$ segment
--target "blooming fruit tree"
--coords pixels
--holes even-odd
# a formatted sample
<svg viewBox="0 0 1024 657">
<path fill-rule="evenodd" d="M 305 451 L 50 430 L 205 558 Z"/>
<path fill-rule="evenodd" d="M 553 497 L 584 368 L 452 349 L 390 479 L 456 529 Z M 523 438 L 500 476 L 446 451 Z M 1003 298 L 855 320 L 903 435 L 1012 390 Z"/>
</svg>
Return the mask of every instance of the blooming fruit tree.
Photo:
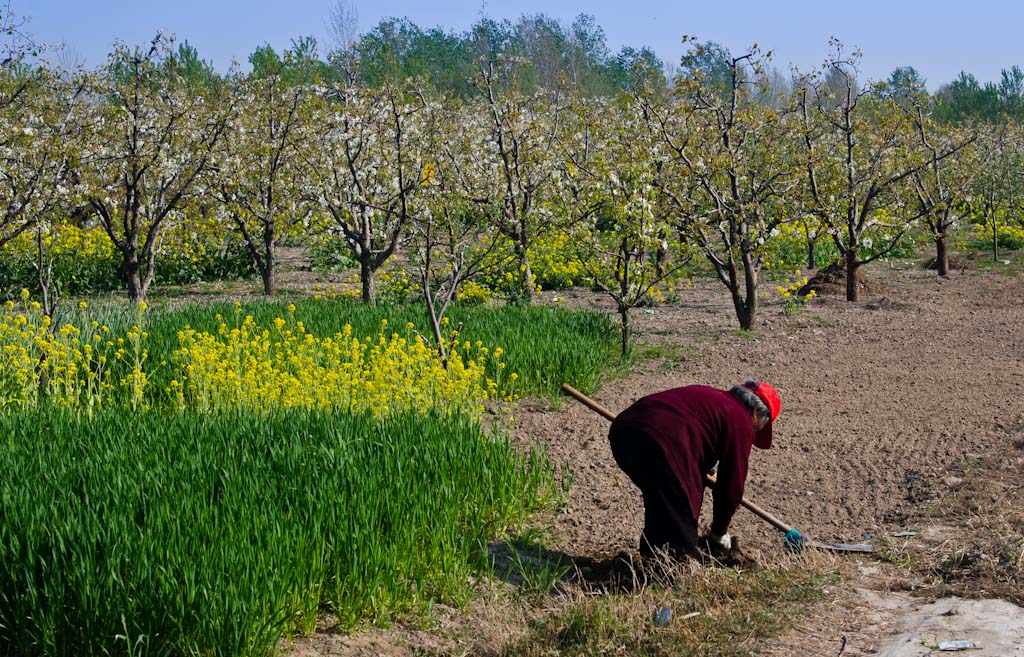
<svg viewBox="0 0 1024 657">
<path fill-rule="evenodd" d="M 795 127 L 786 108 L 777 109 L 757 102 L 757 90 L 766 83 L 765 70 L 769 58 L 754 47 L 739 58 L 723 52 L 721 68 L 729 73 L 720 84 L 710 85 L 707 78 L 697 74 L 678 78 L 675 103 L 664 110 L 649 100 L 650 113 L 659 128 L 662 143 L 671 155 L 672 175 L 666 177 L 666 197 L 675 205 L 681 222 L 680 229 L 698 244 L 715 271 L 718 279 L 728 290 L 741 328 L 749 329 L 754 325 L 757 309 L 758 274 L 763 265 L 765 245 L 780 224 L 793 218 L 788 198 L 799 182 L 790 148 Z M 695 56 L 703 47 L 695 46 Z"/>
<path fill-rule="evenodd" d="M 957 149 L 949 148 L 930 156 L 916 139 L 909 117 L 898 109 L 896 99 L 877 86 L 860 88 L 855 78 L 860 54 L 844 55 L 841 44 L 833 40 L 833 51 L 820 71 L 800 78 L 797 89 L 798 113 L 802 120 L 805 174 L 809 208 L 825 225 L 844 262 L 846 273 L 846 296 L 849 301 L 858 300 L 860 267 L 892 252 L 921 216 L 922 206 L 910 202 L 905 190 L 911 176 L 928 168 L 931 162 L 947 158 Z"/>
<path fill-rule="evenodd" d="M 529 256 L 529 248 L 537 238 L 550 230 L 556 221 L 551 202 L 557 182 L 557 159 L 559 120 L 564 109 L 564 102 L 557 91 L 526 94 L 521 91 L 519 76 L 523 73 L 525 64 L 514 57 L 496 61 L 482 60 L 480 71 L 472 80 L 478 97 L 466 105 L 461 124 L 474 141 L 469 147 L 474 154 L 458 172 L 463 193 L 481 207 L 497 230 L 511 240 L 518 268 L 518 300 L 528 304 L 532 299 L 534 285 Z"/>
<path fill-rule="evenodd" d="M 419 91 L 387 83 L 376 89 L 339 85 L 323 90 L 314 113 L 314 122 L 322 132 L 319 139 L 302 149 L 302 158 L 313 197 L 332 217 L 331 230 L 341 235 L 360 268 L 361 295 L 364 302 L 375 302 L 375 273 L 395 252 L 403 239 L 411 217 L 419 210 L 422 176 L 428 157 L 423 151 L 423 126 L 430 107 Z"/>
<path fill-rule="evenodd" d="M 473 138 L 456 123 L 460 115 L 458 105 L 453 101 L 435 103 L 425 124 L 426 151 L 436 158 L 425 162 L 419 184 L 423 200 L 422 209 L 413 216 L 410 226 L 409 260 L 416 270 L 421 296 L 426 306 L 434 341 L 443 362 L 448 362 L 447 341 L 442 333 L 446 312 L 459 295 L 462 284 L 484 273 L 503 236 L 488 223 L 481 208 L 466 196 L 465 189 L 460 183 L 460 173 L 468 168 L 476 154 L 472 149 Z"/>
<path fill-rule="evenodd" d="M 631 310 L 650 298 L 652 291 L 686 263 L 679 248 L 670 248 L 669 236 L 676 234 L 670 221 L 671 206 L 666 202 L 660 181 L 667 158 L 664 145 L 659 142 L 654 125 L 648 121 L 644 103 L 637 96 L 623 95 L 613 104 L 599 100 L 578 103 L 567 120 L 571 128 L 565 142 L 565 213 L 573 218 L 566 229 L 575 245 L 578 259 L 593 284 L 613 299 L 621 321 L 621 353 L 627 354 L 631 344 Z"/>
<path fill-rule="evenodd" d="M 227 142 L 226 151 L 211 174 L 210 189 L 221 204 L 231 224 L 241 235 L 259 270 L 267 297 L 276 294 L 276 246 L 310 215 L 313 191 L 302 170 L 299 149 L 309 144 L 314 135 L 309 88 L 303 85 L 286 84 L 279 73 L 263 77 L 252 76 L 237 80 L 233 92 L 238 108 Z"/>
<path fill-rule="evenodd" d="M 169 42 L 159 36 L 147 52 L 118 45 L 110 56 L 106 68 L 92 78 L 89 91 L 97 99 L 84 123 L 83 152 L 78 170 L 81 180 L 81 191 L 121 255 L 130 302 L 142 302 L 153 279 L 157 246 L 161 231 L 191 195 L 206 195 L 202 176 L 220 156 L 234 106 L 233 100 L 205 96 L 209 90 L 188 86 L 171 64 Z"/>
<path fill-rule="evenodd" d="M 928 101 L 923 98 L 911 97 L 903 109 L 910 114 L 914 130 L 928 165 L 911 176 L 913 198 L 917 201 L 918 213 L 936 247 L 935 268 L 939 276 L 947 276 L 949 267 L 948 244 L 951 233 L 959 221 L 969 213 L 969 196 L 975 178 L 984 167 L 984 152 L 973 146 L 978 136 L 971 130 L 939 124 L 931 118 Z"/>
</svg>

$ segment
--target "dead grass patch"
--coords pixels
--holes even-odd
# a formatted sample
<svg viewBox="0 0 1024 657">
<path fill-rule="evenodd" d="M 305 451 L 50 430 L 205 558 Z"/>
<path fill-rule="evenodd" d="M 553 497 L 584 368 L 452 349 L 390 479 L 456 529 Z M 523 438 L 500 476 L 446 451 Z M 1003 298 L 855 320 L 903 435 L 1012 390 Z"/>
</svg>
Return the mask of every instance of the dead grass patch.
<svg viewBox="0 0 1024 657">
<path fill-rule="evenodd" d="M 807 564 L 782 566 L 743 571 L 728 568 L 687 565 L 666 566 L 662 564 L 653 575 L 634 573 L 634 580 L 643 583 L 632 591 L 599 595 L 583 594 L 532 622 L 528 634 L 518 642 L 489 654 L 502 657 L 583 656 L 606 654 L 637 655 L 717 655 L 735 657 L 755 654 L 765 638 L 776 635 L 790 624 L 792 618 L 825 598 L 828 587 L 837 577 Z M 658 627 L 654 615 L 662 608 L 671 609 L 671 619 L 667 626 Z"/>
<path fill-rule="evenodd" d="M 924 582 L 917 592 L 943 597 L 952 595 L 969 598 L 1001 598 L 1019 605 L 1024 604 L 1024 438 L 1011 438 L 999 453 L 986 456 L 947 477 L 944 483 L 947 489 L 941 497 L 923 506 L 908 518 L 909 522 L 932 527 L 911 543 L 898 548 L 892 546 L 887 555 L 889 560 L 905 567 Z"/>
</svg>

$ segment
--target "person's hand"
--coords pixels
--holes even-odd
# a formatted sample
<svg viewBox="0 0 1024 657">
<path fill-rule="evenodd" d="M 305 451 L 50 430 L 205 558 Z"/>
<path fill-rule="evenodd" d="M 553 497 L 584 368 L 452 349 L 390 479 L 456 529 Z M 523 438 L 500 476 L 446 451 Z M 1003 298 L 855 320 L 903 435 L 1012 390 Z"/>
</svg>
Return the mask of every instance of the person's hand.
<svg viewBox="0 0 1024 657">
<path fill-rule="evenodd" d="M 756 566 L 756 562 L 742 553 L 739 540 L 736 536 L 727 534 L 719 535 L 709 532 L 700 538 L 699 545 L 702 563 L 723 565 L 728 567 L 747 568 Z"/>
<path fill-rule="evenodd" d="M 732 537 L 727 533 L 721 536 L 718 536 L 713 533 L 709 533 L 708 538 L 709 544 L 713 547 L 725 552 L 732 550 L 733 544 Z"/>
<path fill-rule="evenodd" d="M 729 534 L 717 535 L 709 532 L 701 540 L 701 547 L 706 554 L 714 559 L 719 559 L 728 558 L 733 552 L 736 542 Z"/>
</svg>

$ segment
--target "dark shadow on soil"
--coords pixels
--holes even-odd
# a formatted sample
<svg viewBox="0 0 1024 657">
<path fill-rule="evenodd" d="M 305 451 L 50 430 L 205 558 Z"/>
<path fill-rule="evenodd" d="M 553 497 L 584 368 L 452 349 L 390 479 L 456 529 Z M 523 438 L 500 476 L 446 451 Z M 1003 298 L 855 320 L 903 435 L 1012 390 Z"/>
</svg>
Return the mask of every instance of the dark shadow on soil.
<svg viewBox="0 0 1024 657">
<path fill-rule="evenodd" d="M 505 582 L 525 591 L 554 596 L 571 589 L 576 589 L 627 592 L 636 590 L 645 584 L 642 562 L 638 555 L 623 552 L 609 557 L 593 557 L 572 555 L 535 544 L 506 543 L 490 543 L 488 549 L 495 576 Z"/>
<path fill-rule="evenodd" d="M 693 565 L 713 565 L 748 570 L 757 568 L 757 563 L 737 549 L 716 558 L 702 554 L 699 558 L 683 558 L 678 560 L 668 555 L 653 557 L 641 557 L 638 553 L 624 551 L 611 556 L 597 557 L 572 555 L 535 544 L 515 545 L 508 543 L 493 543 L 488 546 L 495 576 L 507 583 L 531 593 L 555 596 L 570 590 L 581 590 L 591 593 L 635 593 L 653 585 L 671 585 L 681 574 L 690 572 Z"/>
</svg>

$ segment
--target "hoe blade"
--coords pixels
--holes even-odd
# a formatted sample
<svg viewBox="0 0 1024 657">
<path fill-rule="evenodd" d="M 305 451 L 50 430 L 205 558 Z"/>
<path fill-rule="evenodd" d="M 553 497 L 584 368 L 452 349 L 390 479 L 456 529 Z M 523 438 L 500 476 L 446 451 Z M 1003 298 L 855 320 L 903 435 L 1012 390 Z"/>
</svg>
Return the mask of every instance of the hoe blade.
<svg viewBox="0 0 1024 657">
<path fill-rule="evenodd" d="M 810 543 L 816 548 L 833 552 L 842 552 L 873 553 L 873 548 L 871 544 L 864 544 L 836 543 L 831 544 L 814 541 Z"/>
</svg>

